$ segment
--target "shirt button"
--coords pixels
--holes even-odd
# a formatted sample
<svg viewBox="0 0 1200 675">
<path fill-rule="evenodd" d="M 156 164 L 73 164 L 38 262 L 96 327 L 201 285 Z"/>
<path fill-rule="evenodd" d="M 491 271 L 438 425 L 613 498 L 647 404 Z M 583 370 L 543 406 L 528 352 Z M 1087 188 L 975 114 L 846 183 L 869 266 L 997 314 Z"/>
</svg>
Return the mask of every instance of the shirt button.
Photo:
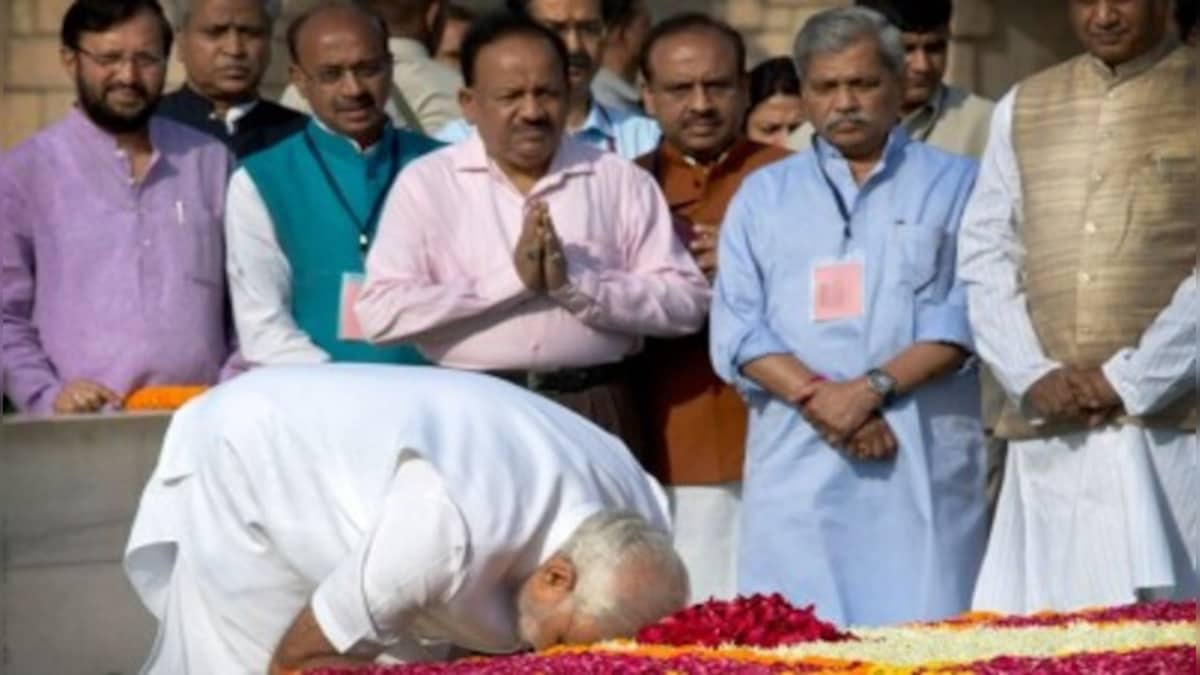
<svg viewBox="0 0 1200 675">
<path fill-rule="evenodd" d="M 1084 231 L 1088 234 L 1095 234 L 1097 230 L 1096 224 L 1092 221 L 1088 221 L 1084 226 Z"/>
<path fill-rule="evenodd" d="M 1103 179 L 1103 174 L 1099 171 L 1094 171 L 1091 178 L 1094 183 L 1100 183 Z"/>
<path fill-rule="evenodd" d="M 144 239 L 142 243 L 144 247 L 148 247 L 147 248 L 151 246 L 151 240 L 149 239 Z"/>
<path fill-rule="evenodd" d="M 1090 282 L 1092 278 L 1090 274 L 1086 272 L 1081 272 L 1077 275 L 1080 282 L 1085 284 Z"/>
</svg>

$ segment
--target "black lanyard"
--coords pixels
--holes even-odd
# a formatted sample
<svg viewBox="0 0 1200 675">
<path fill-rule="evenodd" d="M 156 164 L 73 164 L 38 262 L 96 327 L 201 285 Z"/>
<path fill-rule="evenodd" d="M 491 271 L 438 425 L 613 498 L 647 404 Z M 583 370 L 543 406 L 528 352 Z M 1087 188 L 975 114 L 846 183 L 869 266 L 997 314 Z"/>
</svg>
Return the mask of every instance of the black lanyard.
<svg viewBox="0 0 1200 675">
<path fill-rule="evenodd" d="M 305 141 L 308 149 L 318 166 L 327 184 L 355 228 L 361 252 L 365 253 L 370 244 L 371 226 L 376 221 L 389 191 L 386 186 L 377 196 L 365 222 L 360 219 L 342 190 L 316 147 L 309 129 L 304 129 Z M 399 143 L 398 134 L 392 133 L 389 148 L 391 170 L 388 182 L 390 187 L 391 180 L 399 172 Z"/>
<path fill-rule="evenodd" d="M 823 142 L 814 134 L 813 143 L 814 145 L 813 150 L 819 171 L 833 196 L 834 200 L 843 224 L 843 243 L 850 238 L 850 230 L 851 212 L 846 203 L 841 193 L 825 169 L 824 161 L 818 144 Z"/>
</svg>

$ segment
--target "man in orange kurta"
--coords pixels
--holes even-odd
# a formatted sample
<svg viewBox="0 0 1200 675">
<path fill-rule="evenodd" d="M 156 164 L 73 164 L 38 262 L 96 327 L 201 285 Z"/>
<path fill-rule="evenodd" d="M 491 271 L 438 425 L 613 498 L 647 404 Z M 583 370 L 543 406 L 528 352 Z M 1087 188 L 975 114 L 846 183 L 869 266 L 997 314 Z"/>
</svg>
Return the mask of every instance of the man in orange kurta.
<svg viewBox="0 0 1200 675">
<path fill-rule="evenodd" d="M 677 235 L 687 245 L 710 280 L 715 276 L 717 232 L 727 206 L 747 173 L 789 154 L 786 150 L 758 144 L 739 136 L 746 107 L 745 52 L 741 37 L 727 25 L 700 14 L 684 14 L 661 23 L 650 33 L 641 66 L 645 82 L 643 93 L 648 112 L 658 120 L 665 136 L 656 150 L 637 159 L 638 164 L 652 173 L 664 192 L 672 212 Z M 708 354 L 707 330 L 684 338 L 652 341 L 646 345 L 640 389 L 648 415 L 649 469 L 668 487 L 675 524 L 676 545 L 689 568 L 694 600 L 733 596 L 736 577 L 734 566 L 747 412 L 739 396 L 713 374 Z"/>
</svg>

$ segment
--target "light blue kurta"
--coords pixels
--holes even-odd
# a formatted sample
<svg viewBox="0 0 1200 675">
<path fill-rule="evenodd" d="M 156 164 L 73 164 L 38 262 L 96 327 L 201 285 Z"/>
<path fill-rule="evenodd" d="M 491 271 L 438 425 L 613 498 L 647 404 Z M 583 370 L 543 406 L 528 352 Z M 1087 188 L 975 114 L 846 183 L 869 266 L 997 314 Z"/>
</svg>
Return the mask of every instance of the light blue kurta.
<svg viewBox="0 0 1200 675">
<path fill-rule="evenodd" d="M 842 624 L 875 625 L 946 617 L 967 609 L 985 543 L 984 459 L 976 371 L 969 366 L 892 403 L 884 413 L 900 445 L 895 461 L 854 461 L 826 444 L 794 407 L 773 398 L 738 371 L 743 364 L 770 353 L 789 353 L 832 380 L 852 379 L 882 364 L 917 341 L 939 341 L 971 347 L 964 291 L 954 279 L 956 231 L 976 174 L 976 162 L 912 141 L 898 127 L 892 134 L 882 160 L 860 190 L 845 159 L 826 143 L 749 175 L 730 207 L 721 232 L 718 275 L 712 308 L 711 351 L 716 371 L 746 394 L 750 407 L 739 567 L 739 593 L 782 591 L 794 603 L 815 603 L 818 614 Z M 864 262 L 864 314 L 859 318 L 822 322 L 810 320 L 810 278 L 815 264 L 855 255 Z M 841 191 L 850 222 L 842 217 L 830 185 Z"/>
</svg>

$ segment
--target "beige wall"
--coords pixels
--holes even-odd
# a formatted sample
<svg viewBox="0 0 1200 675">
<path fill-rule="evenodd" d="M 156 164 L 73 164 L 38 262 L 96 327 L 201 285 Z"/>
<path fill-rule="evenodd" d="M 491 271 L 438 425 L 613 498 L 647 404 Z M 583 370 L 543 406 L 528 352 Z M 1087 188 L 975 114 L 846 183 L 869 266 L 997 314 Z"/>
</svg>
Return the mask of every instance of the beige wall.
<svg viewBox="0 0 1200 675">
<path fill-rule="evenodd" d="M 1061 2 L 1050 0 L 957 0 L 950 80 L 996 98 L 1018 78 L 1075 52 L 1075 45 L 1066 28 Z M 71 87 L 59 64 L 57 35 L 61 18 L 70 0 L 0 0 L 0 147 L 9 147 L 62 115 L 73 99 Z M 748 41 L 752 63 L 768 56 L 788 54 L 793 34 L 808 16 L 827 7 L 848 4 L 848 0 L 650 0 L 658 18 L 680 11 L 706 11 L 725 18 L 742 30 Z M 273 97 L 282 89 L 286 69 L 286 51 L 278 47 L 264 90 Z M 285 0 L 285 18 L 277 26 L 277 36 L 282 34 L 286 19 L 314 0 Z M 178 64 L 173 62 L 170 74 L 171 87 L 178 83 L 182 76 Z M 475 0 L 474 5 L 496 4 L 497 0 Z"/>
</svg>

